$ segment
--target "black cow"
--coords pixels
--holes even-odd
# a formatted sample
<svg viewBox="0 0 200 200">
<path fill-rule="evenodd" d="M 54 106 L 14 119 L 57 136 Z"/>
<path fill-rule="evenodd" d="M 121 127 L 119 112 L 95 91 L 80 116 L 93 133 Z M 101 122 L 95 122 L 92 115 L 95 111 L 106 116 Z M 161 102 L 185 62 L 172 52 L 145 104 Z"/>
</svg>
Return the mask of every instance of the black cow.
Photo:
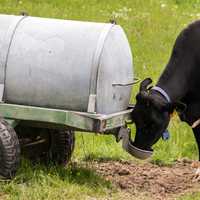
<svg viewBox="0 0 200 200">
<path fill-rule="evenodd" d="M 155 87 L 148 86 L 153 82 L 150 78 L 145 79 L 140 86 L 140 90 L 136 97 L 137 100 L 134 111 L 132 113 L 133 120 L 136 125 L 136 135 L 133 145 L 139 149 L 150 151 L 152 151 L 151 147 L 159 140 L 169 123 L 170 119 L 170 115 L 174 110 L 178 111 L 181 120 L 186 122 L 193 128 L 193 132 L 199 149 L 199 161 L 200 159 L 200 94 L 200 21 L 196 21 L 191 24 L 180 33 L 175 42 L 170 59 L 167 65 L 159 79 Z"/>
</svg>

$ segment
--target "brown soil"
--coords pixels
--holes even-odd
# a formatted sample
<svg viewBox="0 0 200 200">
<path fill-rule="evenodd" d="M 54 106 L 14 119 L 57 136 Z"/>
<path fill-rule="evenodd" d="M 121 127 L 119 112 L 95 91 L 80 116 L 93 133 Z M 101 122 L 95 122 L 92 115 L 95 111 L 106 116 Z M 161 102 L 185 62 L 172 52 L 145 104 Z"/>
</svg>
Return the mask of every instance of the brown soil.
<svg viewBox="0 0 200 200">
<path fill-rule="evenodd" d="M 103 162 L 96 162 L 92 165 L 95 170 L 107 180 L 111 181 L 121 192 L 128 192 L 134 199 L 134 195 L 144 193 L 152 199 L 160 200 L 169 199 L 179 196 L 183 194 L 194 190 L 200 188 L 200 182 L 196 179 L 194 179 L 195 171 L 196 170 L 189 160 L 183 159 L 185 160 L 177 161 L 175 165 L 169 166 L 159 166 L 154 164 L 148 163 L 144 163 L 122 162 L 111 161 Z"/>
</svg>

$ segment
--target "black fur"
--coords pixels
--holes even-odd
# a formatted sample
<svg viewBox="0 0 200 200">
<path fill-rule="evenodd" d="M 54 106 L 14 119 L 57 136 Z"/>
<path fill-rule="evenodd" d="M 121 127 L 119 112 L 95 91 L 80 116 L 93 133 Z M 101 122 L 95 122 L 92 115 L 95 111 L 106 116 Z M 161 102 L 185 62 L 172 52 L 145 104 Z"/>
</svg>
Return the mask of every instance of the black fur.
<svg viewBox="0 0 200 200">
<path fill-rule="evenodd" d="M 163 96 L 156 91 L 145 89 L 141 86 L 140 92 L 137 96 L 137 102 L 132 115 L 136 125 L 136 130 L 135 145 L 144 149 L 150 149 L 153 144 L 161 137 L 162 133 L 168 126 L 170 113 L 175 109 L 181 108 L 182 112 L 179 112 L 180 120 L 187 122 L 190 126 L 195 121 L 200 118 L 200 21 L 195 21 L 182 31 L 177 38 L 173 48 L 171 56 L 168 63 L 159 79 L 158 83 L 156 85 L 165 90 L 170 97 L 172 102 L 169 104 Z M 200 125 L 193 130 L 199 150 L 200 148 Z M 182 102 L 182 105 L 186 105 L 185 109 L 177 102 Z"/>
</svg>

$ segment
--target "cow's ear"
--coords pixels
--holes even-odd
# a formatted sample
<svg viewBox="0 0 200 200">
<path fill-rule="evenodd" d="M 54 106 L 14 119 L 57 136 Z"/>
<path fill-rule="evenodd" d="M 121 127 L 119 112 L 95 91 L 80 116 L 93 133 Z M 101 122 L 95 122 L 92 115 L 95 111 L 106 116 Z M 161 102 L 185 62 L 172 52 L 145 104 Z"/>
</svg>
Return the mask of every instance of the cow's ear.
<svg viewBox="0 0 200 200">
<path fill-rule="evenodd" d="M 186 105 L 184 103 L 178 102 L 174 102 L 176 103 L 169 103 L 164 106 L 163 110 L 169 112 L 169 113 L 173 113 L 174 109 L 175 110 L 179 113 L 183 113 L 186 109 Z"/>
<path fill-rule="evenodd" d="M 185 104 L 181 102 L 175 102 L 174 105 L 174 109 L 179 113 L 183 113 L 186 109 L 187 108 L 186 104 Z"/>
<path fill-rule="evenodd" d="M 145 91 L 149 90 L 148 89 L 148 86 L 152 83 L 152 79 L 151 78 L 147 78 L 143 80 L 140 85 L 140 92 Z"/>
</svg>

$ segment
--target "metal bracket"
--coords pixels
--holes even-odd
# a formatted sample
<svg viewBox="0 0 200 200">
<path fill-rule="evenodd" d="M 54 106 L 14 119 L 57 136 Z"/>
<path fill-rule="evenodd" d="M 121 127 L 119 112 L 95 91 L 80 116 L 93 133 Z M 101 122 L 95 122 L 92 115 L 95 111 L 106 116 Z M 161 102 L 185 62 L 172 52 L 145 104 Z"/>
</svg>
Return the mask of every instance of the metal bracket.
<svg viewBox="0 0 200 200">
<path fill-rule="evenodd" d="M 131 131 L 130 129 L 125 127 L 121 127 L 117 137 L 117 140 L 121 140 L 122 138 L 122 148 L 131 155 L 137 158 L 142 159 L 146 159 L 152 155 L 153 151 L 149 151 L 140 149 L 134 146 L 132 141 L 131 138 Z"/>
<path fill-rule="evenodd" d="M 88 103 L 88 107 L 87 112 L 91 113 L 95 113 L 96 103 L 96 95 L 94 94 L 90 94 Z"/>
<path fill-rule="evenodd" d="M 3 102 L 4 90 L 4 84 L 0 84 L 0 102 Z"/>
</svg>

